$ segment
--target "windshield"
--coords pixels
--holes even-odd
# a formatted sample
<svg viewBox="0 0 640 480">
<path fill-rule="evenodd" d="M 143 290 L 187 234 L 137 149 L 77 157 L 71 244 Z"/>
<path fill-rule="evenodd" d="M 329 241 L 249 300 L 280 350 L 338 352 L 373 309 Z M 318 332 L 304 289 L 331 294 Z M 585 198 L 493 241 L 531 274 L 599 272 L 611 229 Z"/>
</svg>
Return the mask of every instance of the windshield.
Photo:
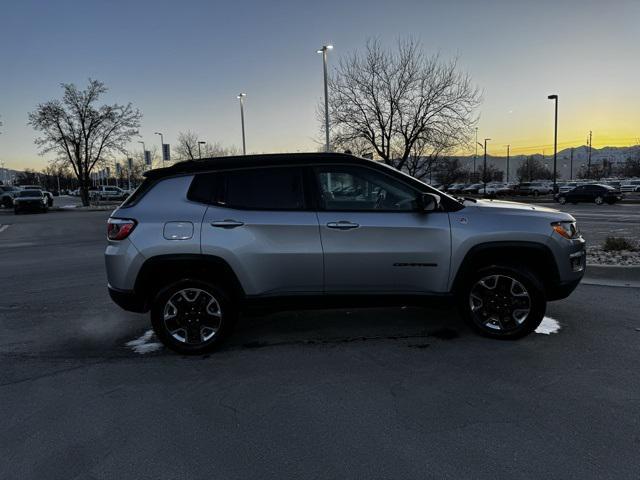
<svg viewBox="0 0 640 480">
<path fill-rule="evenodd" d="M 21 197 L 41 197 L 42 195 L 42 191 L 38 190 L 24 190 L 19 192 L 18 196 Z"/>
</svg>

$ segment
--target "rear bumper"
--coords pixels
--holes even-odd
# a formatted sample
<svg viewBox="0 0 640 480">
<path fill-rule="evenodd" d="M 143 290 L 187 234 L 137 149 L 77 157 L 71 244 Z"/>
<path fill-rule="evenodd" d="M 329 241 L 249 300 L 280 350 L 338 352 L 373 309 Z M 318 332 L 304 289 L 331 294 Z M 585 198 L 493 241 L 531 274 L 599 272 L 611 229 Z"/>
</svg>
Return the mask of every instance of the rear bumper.
<svg viewBox="0 0 640 480">
<path fill-rule="evenodd" d="M 133 291 L 125 290 L 121 290 L 114 288 L 109 285 L 108 287 L 109 295 L 114 302 L 124 310 L 139 313 L 144 313 L 148 311 L 145 299 L 138 295 Z"/>
</svg>

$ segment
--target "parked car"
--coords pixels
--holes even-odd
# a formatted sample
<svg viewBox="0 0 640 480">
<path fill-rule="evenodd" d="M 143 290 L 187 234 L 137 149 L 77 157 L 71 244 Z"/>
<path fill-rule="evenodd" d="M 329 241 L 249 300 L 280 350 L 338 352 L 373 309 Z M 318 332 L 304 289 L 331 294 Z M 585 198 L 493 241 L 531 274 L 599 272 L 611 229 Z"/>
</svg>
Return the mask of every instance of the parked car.
<svg viewBox="0 0 640 480">
<path fill-rule="evenodd" d="M 90 192 L 90 196 L 92 200 L 106 201 L 110 200 L 117 201 L 121 201 L 127 198 L 128 194 L 122 189 L 118 187 L 114 186 L 101 186 L 96 189 Z"/>
<path fill-rule="evenodd" d="M 447 190 L 448 193 L 454 194 L 458 194 L 462 193 L 463 189 L 469 186 L 471 184 L 461 183 L 455 183 L 450 186 Z"/>
<path fill-rule="evenodd" d="M 553 185 L 551 184 L 540 182 L 523 182 L 518 184 L 515 191 L 519 195 L 532 195 L 536 197 L 540 195 L 544 195 L 553 193 Z"/>
<path fill-rule="evenodd" d="M 515 185 L 517 184 L 511 183 L 506 183 L 496 188 L 496 196 L 502 196 L 513 195 L 515 192 Z"/>
<path fill-rule="evenodd" d="M 568 202 L 574 204 L 582 202 L 593 203 L 600 205 L 604 203 L 612 204 L 622 199 L 622 194 L 614 188 L 610 186 L 601 184 L 586 184 L 584 185 L 580 185 L 567 192 L 557 194 L 555 198 L 559 203 L 564 204 Z"/>
<path fill-rule="evenodd" d="M 477 199 L 460 201 L 386 165 L 344 154 L 319 153 L 240 156 L 179 163 L 147 173 L 143 185 L 110 215 L 107 226 L 108 245 L 105 252 L 109 291 L 113 300 L 127 311 L 150 312 L 151 322 L 159 339 L 168 347 L 184 354 L 201 354 L 218 346 L 230 333 L 239 311 L 268 306 L 293 307 L 303 297 L 305 308 L 314 305 L 329 307 L 353 305 L 424 303 L 432 299 L 451 299 L 475 331 L 492 338 L 517 339 L 535 330 L 544 316 L 547 301 L 565 298 L 584 276 L 585 244 L 571 215 L 548 208 Z M 350 186 L 350 194 L 337 196 L 332 193 Z"/>
<path fill-rule="evenodd" d="M 621 191 L 621 186 L 622 182 L 620 181 L 607 181 L 602 183 L 604 183 L 604 184 L 612 187 L 619 192 Z"/>
<path fill-rule="evenodd" d="M 573 189 L 579 185 L 581 184 L 577 182 L 566 182 L 559 184 L 558 194 L 559 193 L 565 193 Z"/>
<path fill-rule="evenodd" d="M 18 187 L 18 188 L 22 190 L 37 190 L 41 191 L 47 200 L 47 204 L 49 207 L 53 206 L 54 201 L 54 197 L 52 193 L 48 191 L 45 190 L 42 186 L 36 185 L 22 185 Z"/>
<path fill-rule="evenodd" d="M 13 200 L 15 196 L 19 191 L 19 189 L 13 186 L 7 185 L 0 185 L 0 204 L 6 208 L 11 208 L 13 205 Z"/>
<path fill-rule="evenodd" d="M 476 183 L 469 185 L 463 189 L 462 189 L 461 193 L 466 194 L 479 194 L 483 193 L 484 185 L 484 183 Z"/>
<path fill-rule="evenodd" d="M 35 211 L 46 212 L 48 209 L 48 199 L 43 191 L 34 189 L 25 189 L 19 191 L 17 195 L 13 198 L 14 213 L 17 214 L 27 211 Z"/>
<path fill-rule="evenodd" d="M 499 190 L 505 186 L 505 184 L 492 182 L 493 183 L 488 183 L 486 187 L 486 195 L 491 197 L 495 197 L 499 195 L 498 194 Z M 480 193 L 484 193 L 484 189 L 480 189 Z"/>
<path fill-rule="evenodd" d="M 620 191 L 623 192 L 640 192 L 640 180 L 626 180 L 628 181 L 623 181 L 620 186 Z"/>
</svg>

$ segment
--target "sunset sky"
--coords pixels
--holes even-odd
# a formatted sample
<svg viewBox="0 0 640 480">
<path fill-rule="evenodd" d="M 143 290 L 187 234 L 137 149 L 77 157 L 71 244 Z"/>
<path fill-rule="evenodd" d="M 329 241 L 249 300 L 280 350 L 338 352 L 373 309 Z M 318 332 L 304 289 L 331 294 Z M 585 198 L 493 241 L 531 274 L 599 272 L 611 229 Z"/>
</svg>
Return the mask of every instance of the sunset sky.
<svg viewBox="0 0 640 480">
<path fill-rule="evenodd" d="M 174 144 L 179 131 L 198 132 L 205 141 L 241 146 L 239 110 L 236 95 L 246 91 L 247 148 L 251 152 L 316 151 L 319 129 L 314 110 L 322 97 L 322 63 L 316 49 L 327 42 L 335 45 L 328 61 L 333 65 L 341 55 L 363 47 L 368 37 L 376 37 L 389 46 L 399 37 L 412 36 L 421 41 L 425 51 L 459 59 L 459 64 L 485 93 L 480 109 L 479 138 L 492 137 L 491 153 L 502 154 L 507 143 L 512 144 L 512 154 L 552 151 L 553 104 L 545 97 L 553 92 L 560 95 L 559 148 L 583 144 L 592 129 L 594 147 L 631 145 L 640 142 L 640 1 L 392 1 L 386 0 L 309 2 L 303 0 L 269 1 L 14 1 L 4 2 L 0 19 L 0 128 L 0 158 L 9 168 L 41 168 L 47 164 L 32 142 L 36 134 L 27 124 L 27 114 L 39 103 L 61 96 L 60 82 L 71 82 L 84 86 L 89 76 L 105 82 L 110 90 L 104 102 L 132 103 L 144 113 L 141 136 L 148 146 L 160 143 L 155 131 L 165 133 L 165 142 Z"/>
</svg>

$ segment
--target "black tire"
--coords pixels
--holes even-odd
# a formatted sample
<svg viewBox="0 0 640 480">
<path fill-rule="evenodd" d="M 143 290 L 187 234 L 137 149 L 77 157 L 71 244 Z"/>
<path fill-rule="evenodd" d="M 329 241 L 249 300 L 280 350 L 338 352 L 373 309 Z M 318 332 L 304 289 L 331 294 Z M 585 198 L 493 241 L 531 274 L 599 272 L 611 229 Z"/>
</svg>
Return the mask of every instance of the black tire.
<svg viewBox="0 0 640 480">
<path fill-rule="evenodd" d="M 492 265 L 477 270 L 468 278 L 458 294 L 458 301 L 462 316 L 475 332 L 487 337 L 507 340 L 522 338 L 535 330 L 540 324 L 545 315 L 546 307 L 546 300 L 543 287 L 537 277 L 530 271 L 523 267 L 500 265 Z M 479 301 L 474 297 L 485 290 L 487 297 Z M 494 284 L 491 278 L 498 277 Z M 478 308 L 478 302 L 483 305 Z M 484 281 L 485 287 L 480 283 Z"/>
<path fill-rule="evenodd" d="M 594 202 L 598 205 L 601 205 L 605 202 L 604 201 L 603 197 L 599 196 L 597 196 L 594 198 Z"/>
<path fill-rule="evenodd" d="M 539 195 L 539 191 L 535 190 L 533 192 L 533 196 L 536 197 L 540 196 Z"/>
<path fill-rule="evenodd" d="M 20 214 L 20 210 L 18 208 L 14 208 L 14 213 L 15 215 L 19 215 Z"/>
<path fill-rule="evenodd" d="M 564 196 L 560 196 L 558 200 L 560 204 L 565 205 L 567 201 L 565 197 Z"/>
<path fill-rule="evenodd" d="M 5 197 L 3 200 L 3 206 L 6 208 L 10 208 L 13 206 L 13 202 L 11 198 L 9 197 Z"/>
<path fill-rule="evenodd" d="M 156 335 L 165 346 L 178 353 L 189 355 L 198 355 L 208 353 L 216 349 L 232 331 L 237 319 L 237 309 L 224 289 L 215 285 L 198 280 L 185 279 L 174 283 L 161 290 L 154 299 L 150 313 L 152 325 Z M 183 299 L 183 304 L 170 306 L 169 301 L 177 303 Z M 173 310 L 174 316 L 165 320 L 165 314 L 170 315 Z M 207 295 L 215 300 L 215 304 L 208 300 Z M 187 290 L 187 298 L 181 294 Z M 218 312 L 217 316 L 210 312 Z M 174 329 L 170 328 L 172 322 Z M 189 339 L 190 334 L 194 336 Z M 194 308 L 199 311 L 194 312 Z"/>
</svg>

